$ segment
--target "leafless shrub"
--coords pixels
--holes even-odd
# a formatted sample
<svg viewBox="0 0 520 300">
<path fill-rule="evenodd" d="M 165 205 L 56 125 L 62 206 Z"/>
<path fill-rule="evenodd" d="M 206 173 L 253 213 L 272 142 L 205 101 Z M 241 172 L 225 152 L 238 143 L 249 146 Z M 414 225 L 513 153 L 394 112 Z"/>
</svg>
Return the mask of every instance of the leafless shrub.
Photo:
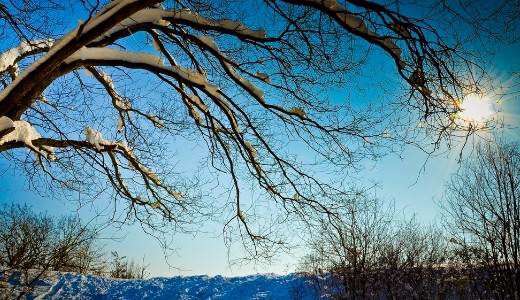
<svg viewBox="0 0 520 300">
<path fill-rule="evenodd" d="M 150 275 L 146 270 L 148 266 L 144 262 L 144 256 L 141 264 L 139 265 L 135 263 L 135 260 L 129 259 L 125 256 L 120 256 L 117 251 L 112 251 L 110 256 L 112 256 L 109 269 L 106 272 L 108 276 L 112 278 L 135 279 L 145 279 Z"/>
<path fill-rule="evenodd" d="M 407 220 L 395 213 L 392 206 L 385 205 L 381 199 L 360 197 L 342 214 L 343 218 L 341 222 L 331 224 L 327 221 L 322 221 L 322 230 L 310 240 L 310 253 L 301 260 L 301 269 L 309 274 L 316 289 L 324 295 L 337 299 L 375 299 L 386 298 L 395 299 L 412 298 L 421 299 L 468 295 L 467 290 L 468 286 L 459 286 L 460 280 L 464 276 L 457 267 L 450 264 L 453 260 L 449 242 L 442 229 L 434 226 L 426 227 L 413 218 Z"/>
<path fill-rule="evenodd" d="M 447 222 L 452 236 L 452 244 L 460 261 L 475 271 L 470 278 L 475 286 L 481 286 L 486 293 L 486 297 L 490 297 L 502 299 L 515 299 L 519 297 L 520 283 L 520 149 L 518 144 L 498 139 L 494 141 L 482 142 L 477 146 L 473 157 L 463 162 L 460 171 L 453 175 L 447 186 L 446 194 L 442 203 Z"/>
<path fill-rule="evenodd" d="M 63 271 L 83 273 L 98 272 L 102 269 L 102 255 L 97 244 L 98 230 L 82 223 L 77 216 L 71 216 L 56 218 L 51 217 L 45 214 L 34 214 L 27 205 L 9 205 L 3 204 L 0 210 L 0 265 L 2 269 L 2 277 L 0 281 L 7 281 L 12 280 L 19 282 L 13 286 L 23 288 L 19 295 L 11 294 L 11 296 L 21 297 L 27 293 L 42 276 L 51 271 Z"/>
</svg>

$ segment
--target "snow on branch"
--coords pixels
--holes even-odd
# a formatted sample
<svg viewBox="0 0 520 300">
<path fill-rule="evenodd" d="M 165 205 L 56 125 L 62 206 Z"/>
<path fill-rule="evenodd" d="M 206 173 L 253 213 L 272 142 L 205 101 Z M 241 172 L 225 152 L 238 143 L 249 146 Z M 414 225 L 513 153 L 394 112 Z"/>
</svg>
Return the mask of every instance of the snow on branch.
<svg viewBox="0 0 520 300">
<path fill-rule="evenodd" d="M 206 113 L 210 110 L 209 109 L 206 105 L 202 103 L 201 99 L 196 95 L 192 94 L 191 94 L 186 97 L 190 100 L 187 104 L 190 115 L 195 121 L 198 126 L 202 125 L 202 119 L 199 112 L 193 108 L 193 106 L 197 107 L 202 112 Z"/>
<path fill-rule="evenodd" d="M 53 45 L 54 41 L 53 39 L 44 39 L 46 40 L 24 41 L 20 42 L 18 46 L 0 54 L 0 74 L 4 72 L 9 68 L 15 66 L 17 61 L 28 55 L 35 54 L 33 53 L 44 51 L 48 49 Z"/>
<path fill-rule="evenodd" d="M 142 0 L 114 0 L 110 4 L 106 6 L 84 25 L 80 33 L 84 34 L 95 28 L 107 20 L 112 18 L 126 7 L 134 4 L 138 2 L 145 2 Z M 155 1 L 146 1 L 151 3 L 155 2 L 157 3 L 162 1 Z M 138 12 L 142 10 L 138 10 Z"/>
<path fill-rule="evenodd" d="M 96 41 L 101 41 L 104 37 L 108 37 L 122 31 L 127 31 L 129 27 L 144 24 L 152 24 L 161 27 L 166 27 L 173 23 L 183 23 L 190 26 L 214 31 L 224 32 L 246 38 L 257 40 L 261 40 L 266 38 L 266 34 L 264 30 L 253 30 L 246 27 L 239 22 L 226 19 L 220 20 L 214 20 L 203 17 L 198 14 L 187 9 L 179 10 L 165 10 L 161 8 L 151 8 L 140 10 L 121 22 L 110 30 L 103 36 L 98 38 Z"/>
<path fill-rule="evenodd" d="M 216 98 L 220 98 L 220 94 L 218 92 L 218 87 L 209 83 L 206 76 L 193 70 L 185 68 L 181 66 L 166 66 L 163 59 L 153 54 L 131 52 L 107 48 L 88 48 L 84 47 L 79 50 L 67 58 L 64 62 L 69 64 L 78 61 L 85 61 L 89 60 L 96 61 L 100 61 L 125 62 L 129 64 L 138 64 L 146 67 L 153 72 L 162 73 L 177 77 L 177 79 L 187 82 L 203 90 L 209 95 Z"/>
<path fill-rule="evenodd" d="M 177 20 L 182 20 L 194 24 L 201 26 L 207 29 L 211 29 L 215 30 L 222 29 L 229 32 L 234 32 L 240 35 L 259 40 L 266 38 L 266 34 L 264 30 L 254 30 L 247 28 L 239 22 L 234 21 L 227 19 L 218 20 L 214 20 L 208 19 L 197 14 L 187 9 L 177 10 L 171 11 L 172 14 L 171 17 Z"/>
<path fill-rule="evenodd" d="M 88 127 L 84 129 L 85 135 L 85 140 L 91 144 L 94 145 L 97 150 L 100 151 L 104 149 L 104 146 L 112 145 L 116 144 L 112 141 L 106 140 L 103 138 L 101 133 L 95 130 Z"/>
<path fill-rule="evenodd" d="M 160 204 L 163 199 L 159 195 L 158 188 L 166 192 L 175 199 L 179 200 L 185 197 L 184 193 L 175 191 L 169 186 L 162 182 L 159 176 L 151 169 L 142 164 L 138 157 L 131 148 L 127 145 L 125 141 L 114 141 L 105 139 L 100 132 L 94 129 L 88 127 L 84 129 L 86 143 L 93 145 L 93 149 L 82 144 L 75 146 L 83 148 L 86 147 L 108 156 L 112 166 L 114 176 L 110 181 L 117 190 L 134 204 L 143 205 L 151 205 L 152 208 L 160 210 L 163 214 L 169 218 L 171 217 L 171 213 L 166 206 Z M 150 195 L 156 201 L 145 201 L 142 196 L 138 194 L 127 185 L 127 180 L 123 175 L 122 170 L 122 166 L 119 161 L 118 157 L 124 158 L 128 164 L 128 170 L 140 175 L 145 186 L 152 191 Z M 70 142 L 67 146 L 75 144 Z"/>
<path fill-rule="evenodd" d="M 387 37 L 382 37 L 377 33 L 370 30 L 364 21 L 353 13 L 351 13 L 335 0 L 308 0 L 300 1 L 286 0 L 284 1 L 296 4 L 316 7 L 336 19 L 336 20 L 341 26 L 354 33 L 364 38 L 368 41 L 376 43 L 382 46 L 387 51 L 394 55 L 400 69 L 403 69 L 407 64 L 401 59 L 402 49 Z"/>
<path fill-rule="evenodd" d="M 46 158 L 50 160 L 54 160 L 54 150 L 52 147 L 44 146 L 37 147 L 33 145 L 32 141 L 40 138 L 40 134 L 36 130 L 36 129 L 27 122 L 23 120 L 16 121 L 12 121 L 9 117 L 3 116 L 0 119 L 0 133 L 6 131 L 11 131 L 8 133 L 0 137 L 0 145 L 3 145 L 5 143 L 14 141 L 17 142 L 23 142 L 27 148 L 33 151 L 37 154 Z M 44 149 L 46 153 L 42 151 Z"/>
<path fill-rule="evenodd" d="M 215 41 L 211 38 L 206 36 L 200 36 L 195 38 L 204 45 L 212 50 L 216 56 L 220 61 L 222 65 L 227 71 L 228 74 L 241 86 L 259 101 L 263 103 L 264 102 L 264 93 L 246 78 L 240 75 L 236 72 L 231 64 L 233 63 L 226 55 L 219 50 L 218 46 Z M 270 80 L 267 75 L 263 74 L 265 76 L 260 79 L 266 80 L 266 78 Z"/>
<path fill-rule="evenodd" d="M 126 15 L 130 15 L 139 10 L 152 5 L 157 4 L 159 0 L 114 0 L 86 22 L 81 24 L 53 43 L 49 50 L 20 74 L 13 82 L 0 92 L 0 102 L 8 98 L 9 106 L 17 102 L 24 102 L 28 107 L 41 92 L 39 89 L 33 89 L 34 86 L 43 82 L 47 81 L 51 82 L 53 78 L 50 76 L 63 61 L 63 57 L 67 57 L 72 53 L 91 42 L 98 36 L 103 34 L 119 22 Z M 34 81 L 29 77 L 36 72 L 43 78 L 41 81 Z M 10 109 L 4 109 L 2 114 L 8 113 Z M 19 117 L 16 113 L 12 115 Z M 8 97 L 13 93 L 12 97 Z"/>
<path fill-rule="evenodd" d="M 139 24 L 143 24 L 148 23 L 156 25 L 166 27 L 171 23 L 163 19 L 172 14 L 160 8 L 149 8 L 151 9 L 142 10 L 138 11 L 128 18 L 119 23 L 117 26 L 115 26 L 104 35 L 106 36 L 110 36 L 113 34 L 122 30 L 125 30 L 129 27 Z M 97 39 L 100 40 L 102 37 Z"/>
<path fill-rule="evenodd" d="M 112 99 L 113 105 L 119 112 L 118 117 L 117 131 L 119 132 L 124 128 L 125 124 L 123 117 L 123 113 L 126 113 L 127 116 L 130 117 L 131 103 L 122 98 L 116 90 L 112 80 L 111 76 L 104 72 L 100 71 L 93 67 L 86 67 L 85 70 L 88 76 L 94 76 L 104 87 Z"/>
<path fill-rule="evenodd" d="M 263 103 L 265 103 L 264 98 L 264 93 L 253 84 L 246 78 L 237 73 L 232 66 L 228 63 L 223 64 L 227 71 L 235 81 L 236 81 L 255 97 L 258 100 Z"/>
<path fill-rule="evenodd" d="M 104 83 L 108 86 L 110 94 L 114 96 L 114 106 L 119 110 L 128 110 L 131 108 L 131 104 L 125 100 L 116 92 L 112 79 L 107 73 L 103 72 L 99 72 L 102 78 Z"/>
<path fill-rule="evenodd" d="M 3 117 L 0 117 L 0 132 L 2 132 L 11 128 L 14 128 L 15 126 L 14 122 L 9 118 L 5 116 L 1 116 Z"/>
<path fill-rule="evenodd" d="M 117 142 L 103 138 L 102 134 L 98 131 L 87 126 L 84 130 L 86 142 L 94 146 L 98 152 L 106 151 L 110 152 L 114 148 L 122 151 L 126 154 L 125 156 L 129 161 L 131 168 L 137 168 L 141 171 L 148 177 L 154 181 L 154 182 L 159 183 L 159 177 L 149 169 L 142 165 L 134 154 L 132 149 L 123 141 L 119 141 Z"/>
<path fill-rule="evenodd" d="M 158 128 L 160 128 L 164 126 L 163 120 L 162 122 L 159 117 L 155 116 L 152 112 L 148 112 L 146 115 L 148 119 L 152 121 L 154 126 Z"/>
</svg>

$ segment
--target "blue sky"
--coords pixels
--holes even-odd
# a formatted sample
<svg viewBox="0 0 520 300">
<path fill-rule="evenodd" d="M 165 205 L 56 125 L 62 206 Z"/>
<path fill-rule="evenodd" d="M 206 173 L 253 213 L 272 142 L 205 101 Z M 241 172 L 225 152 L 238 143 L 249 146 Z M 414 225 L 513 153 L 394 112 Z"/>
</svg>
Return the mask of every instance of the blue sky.
<svg viewBox="0 0 520 300">
<path fill-rule="evenodd" d="M 165 263 L 162 249 L 157 241 L 144 233 L 138 225 L 124 226 L 120 228 L 107 228 L 102 233 L 107 252 L 114 250 L 139 262 L 143 256 L 150 265 L 149 270 L 153 276 L 191 275 L 199 274 L 220 275 L 228 276 L 270 272 L 281 273 L 293 271 L 295 259 L 283 254 L 278 261 L 272 265 L 263 265 L 255 267 L 254 263 L 246 265 L 228 268 L 228 251 L 220 235 L 222 225 L 210 223 L 203 229 L 213 234 L 194 236 L 180 234 L 173 237 L 176 251 L 170 255 L 169 263 L 176 268 L 171 269 Z M 438 213 L 435 202 L 442 198 L 444 183 L 459 166 L 457 162 L 459 158 L 460 147 L 456 146 L 449 152 L 443 152 L 442 148 L 435 157 L 428 158 L 422 151 L 411 147 L 406 148 L 400 157 L 391 154 L 374 164 L 368 163 L 360 175 L 367 181 L 378 182 L 377 195 L 386 199 L 395 201 L 397 210 L 409 215 L 415 214 L 421 220 L 427 223 L 437 221 Z M 61 199 L 51 199 L 35 194 L 23 174 L 7 170 L 11 163 L 0 155 L 0 203 L 27 203 L 37 211 L 46 211 L 52 215 L 58 215 L 76 212 L 76 206 Z M 492 72 L 501 73 L 517 72 L 516 82 L 511 81 L 505 84 L 512 85 L 518 82 L 518 72 L 520 68 L 520 51 L 518 45 L 511 45 L 498 50 L 497 56 L 489 57 L 489 63 L 485 68 Z M 518 140 L 520 136 L 520 106 L 518 102 L 518 85 L 514 97 L 507 97 L 498 104 L 500 115 L 511 128 L 505 131 L 506 138 Z M 91 206 L 87 205 L 79 210 L 80 215 L 85 221 L 94 218 L 95 214 Z M 96 203 L 110 202 L 110 199 L 99 199 Z M 184 155 L 189 156 L 191 150 L 187 146 Z M 302 254 L 302 249 L 295 249 L 295 255 Z M 230 253 L 236 253 L 239 248 L 233 248 Z M 468 147 L 479 138 L 474 137 Z M 508 77 L 502 74 L 501 79 Z M 117 240 L 110 240 L 115 236 Z"/>
</svg>

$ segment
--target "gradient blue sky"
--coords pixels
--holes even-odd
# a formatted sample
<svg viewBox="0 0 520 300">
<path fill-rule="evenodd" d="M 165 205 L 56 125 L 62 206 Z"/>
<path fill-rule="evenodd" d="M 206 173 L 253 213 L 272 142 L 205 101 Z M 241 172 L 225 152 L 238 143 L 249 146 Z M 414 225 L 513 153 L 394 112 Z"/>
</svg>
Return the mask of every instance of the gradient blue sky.
<svg viewBox="0 0 520 300">
<path fill-rule="evenodd" d="M 220 225 L 209 225 L 205 230 L 214 231 L 214 237 L 181 235 L 175 237 L 177 251 L 170 256 L 169 263 L 177 268 L 170 268 L 165 262 L 163 252 L 158 242 L 144 233 L 138 225 L 104 229 L 103 234 L 106 252 L 116 250 L 122 255 L 135 258 L 139 262 L 143 256 L 150 265 L 148 269 L 153 276 L 193 275 L 200 274 L 233 276 L 267 272 L 282 273 L 294 271 L 295 258 L 283 254 L 278 261 L 271 265 L 256 266 L 252 264 L 232 267 L 228 266 L 228 250 L 219 234 L 221 229 Z M 438 213 L 435 201 L 442 197 L 444 183 L 458 167 L 459 147 L 455 146 L 451 152 L 445 153 L 440 152 L 437 156 L 428 158 L 423 152 L 410 147 L 406 149 L 400 157 L 389 155 L 374 165 L 369 166 L 360 174 L 366 178 L 379 183 L 377 194 L 383 198 L 395 201 L 397 210 L 409 215 L 415 214 L 419 219 L 427 223 L 437 221 Z M 46 211 L 52 215 L 58 215 L 76 212 L 76 206 L 57 199 L 48 199 L 33 193 L 25 177 L 21 174 L 7 171 L 10 162 L 0 155 L 0 203 L 26 203 L 32 206 L 35 211 Z M 507 139 L 520 140 L 520 111 L 518 86 L 516 92 L 513 97 L 507 97 L 497 105 L 501 111 L 500 116 L 504 118 L 506 123 L 512 127 L 504 132 Z M 488 68 L 494 72 L 516 72 L 517 81 L 520 68 L 520 48 L 517 44 L 501 48 L 495 57 L 490 58 Z M 95 214 L 88 205 L 78 211 L 84 220 L 90 220 Z M 295 255 L 301 254 L 301 250 L 295 249 Z M 508 85 L 518 84 L 518 82 L 509 82 Z M 476 138 L 469 143 L 476 142 Z"/>
</svg>

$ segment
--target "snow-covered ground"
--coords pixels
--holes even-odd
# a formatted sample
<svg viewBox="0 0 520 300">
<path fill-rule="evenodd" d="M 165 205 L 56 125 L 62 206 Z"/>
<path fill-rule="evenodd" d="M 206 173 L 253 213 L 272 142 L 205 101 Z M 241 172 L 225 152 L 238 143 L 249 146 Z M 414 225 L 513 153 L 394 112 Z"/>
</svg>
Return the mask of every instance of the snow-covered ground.
<svg viewBox="0 0 520 300">
<path fill-rule="evenodd" d="M 201 276 L 162 278 L 154 278 L 146 280 L 133 280 L 106 278 L 72 273 L 58 273 L 40 280 L 33 292 L 29 294 L 28 299 L 166 299 L 316 299 L 315 293 L 312 287 L 304 278 L 294 275 L 279 276 L 275 275 L 255 275 L 243 277 L 235 277 L 229 278 L 218 276 L 213 277 Z"/>
</svg>

